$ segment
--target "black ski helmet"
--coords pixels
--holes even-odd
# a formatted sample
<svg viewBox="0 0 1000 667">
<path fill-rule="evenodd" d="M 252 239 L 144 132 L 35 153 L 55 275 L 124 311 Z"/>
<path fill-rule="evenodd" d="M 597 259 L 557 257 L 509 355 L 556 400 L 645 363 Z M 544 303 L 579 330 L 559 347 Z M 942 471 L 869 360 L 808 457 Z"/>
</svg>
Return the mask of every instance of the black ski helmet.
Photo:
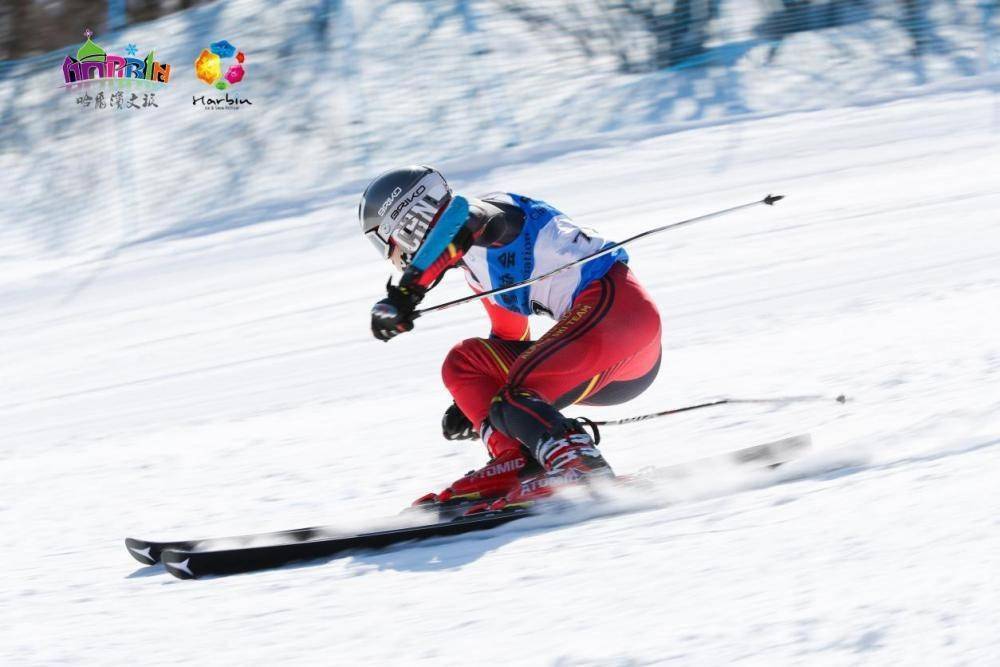
<svg viewBox="0 0 1000 667">
<path fill-rule="evenodd" d="M 390 259 L 399 270 L 404 270 L 412 260 L 430 229 L 450 202 L 452 192 L 442 174 L 430 166 L 406 166 L 385 172 L 372 181 L 365 190 L 359 206 L 359 216 L 362 232 L 372 243 L 383 258 Z"/>
</svg>

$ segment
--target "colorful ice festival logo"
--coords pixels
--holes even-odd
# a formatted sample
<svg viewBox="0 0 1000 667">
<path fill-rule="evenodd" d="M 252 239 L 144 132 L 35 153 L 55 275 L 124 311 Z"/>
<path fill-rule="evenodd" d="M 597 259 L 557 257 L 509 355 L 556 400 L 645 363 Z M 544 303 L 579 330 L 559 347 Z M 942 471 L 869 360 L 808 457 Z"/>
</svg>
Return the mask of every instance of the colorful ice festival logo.
<svg viewBox="0 0 1000 667">
<path fill-rule="evenodd" d="M 127 79 L 142 80 L 166 84 L 170 75 L 170 65 L 154 61 L 154 51 L 150 51 L 143 59 L 133 57 L 136 50 L 131 43 L 126 51 L 132 55 L 125 57 L 107 53 L 104 49 L 92 41 L 93 32 L 88 28 L 84 33 L 87 39 L 77 52 L 75 57 L 67 56 L 63 62 L 62 69 L 66 85 L 82 83 L 97 79 L 113 80 L 118 79 Z"/>
<path fill-rule="evenodd" d="M 197 78 L 205 83 L 220 90 L 224 90 L 241 82 L 247 73 L 244 67 L 245 54 L 226 40 L 211 43 L 209 49 L 203 49 L 195 63 L 195 71 Z"/>
</svg>

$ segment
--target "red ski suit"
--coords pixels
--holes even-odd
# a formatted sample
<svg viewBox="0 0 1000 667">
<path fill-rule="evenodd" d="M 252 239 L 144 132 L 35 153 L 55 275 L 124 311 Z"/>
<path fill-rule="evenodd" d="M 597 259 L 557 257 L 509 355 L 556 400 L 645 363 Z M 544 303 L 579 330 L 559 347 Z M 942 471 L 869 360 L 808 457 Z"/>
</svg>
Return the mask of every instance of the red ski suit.
<svg viewBox="0 0 1000 667">
<path fill-rule="evenodd" d="M 526 392 L 538 397 L 558 409 L 576 403 L 599 405 L 617 404 L 634 398 L 651 384 L 658 370 L 661 356 L 661 331 L 660 318 L 655 304 L 624 263 L 616 263 L 604 277 L 594 281 L 580 292 L 567 312 L 538 341 L 530 341 L 529 318 L 504 309 L 484 299 L 492 324 L 491 338 L 470 338 L 456 345 L 445 359 L 442 372 L 444 382 L 459 407 L 477 429 L 481 429 L 494 402 L 501 399 L 526 412 L 524 416 L 547 426 L 546 418 L 516 397 Z M 513 438 L 495 431 L 486 444 L 494 457 L 520 445 Z"/>
</svg>

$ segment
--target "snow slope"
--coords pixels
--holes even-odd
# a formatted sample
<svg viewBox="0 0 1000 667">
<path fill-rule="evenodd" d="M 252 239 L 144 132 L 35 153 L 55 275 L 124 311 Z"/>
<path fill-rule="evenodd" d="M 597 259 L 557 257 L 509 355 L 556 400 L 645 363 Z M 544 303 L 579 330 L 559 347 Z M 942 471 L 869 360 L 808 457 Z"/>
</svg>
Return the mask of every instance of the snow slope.
<svg viewBox="0 0 1000 667">
<path fill-rule="evenodd" d="M 688 458 L 809 429 L 821 450 L 805 472 L 836 456 L 856 462 L 849 468 L 759 489 L 716 478 L 666 491 L 678 505 L 550 530 L 509 528 L 489 535 L 235 577 L 189 583 L 135 565 L 121 545 L 124 535 L 163 537 L 210 535 L 332 522 L 354 525 L 387 514 L 482 462 L 480 446 L 441 441 L 437 424 L 447 401 L 437 370 L 450 344 L 486 331 L 477 305 L 421 319 L 414 333 L 385 345 L 369 338 L 366 309 L 379 295 L 387 270 L 354 230 L 355 196 L 338 197 L 327 207 L 229 231 L 153 241 L 0 286 L 0 533 L 4 579 L 0 601 L 0 663 L 231 664 L 725 664 L 994 664 L 1000 661 L 996 572 L 1000 570 L 1000 390 L 1000 343 L 996 334 L 1000 288 L 1000 117 L 990 92 L 969 92 L 700 128 L 631 142 L 589 142 L 585 149 L 468 173 L 456 186 L 470 192 L 506 188 L 546 199 L 612 237 L 778 192 L 789 195 L 782 204 L 664 234 L 630 249 L 633 267 L 663 308 L 665 353 L 661 376 L 645 395 L 628 406 L 584 411 L 591 417 L 626 415 L 718 396 L 848 392 L 853 402 L 791 409 L 728 407 L 606 431 L 605 454 L 621 472 Z M 464 293 L 455 276 L 434 292 L 432 302 Z"/>
</svg>

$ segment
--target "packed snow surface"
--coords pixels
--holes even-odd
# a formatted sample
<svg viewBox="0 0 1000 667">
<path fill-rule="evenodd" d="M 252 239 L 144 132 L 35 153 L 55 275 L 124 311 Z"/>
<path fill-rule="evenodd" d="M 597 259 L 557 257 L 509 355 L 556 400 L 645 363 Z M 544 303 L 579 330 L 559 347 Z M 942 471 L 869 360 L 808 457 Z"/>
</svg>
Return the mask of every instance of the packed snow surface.
<svg viewBox="0 0 1000 667">
<path fill-rule="evenodd" d="M 422 318 L 413 333 L 383 345 L 368 334 L 368 307 L 380 297 L 388 269 L 355 230 L 353 195 L 316 211 L 212 234 L 163 238 L 76 262 L 0 264 L 0 464 L 1 662 L 119 664 L 653 664 L 998 664 L 1000 551 L 1000 335 L 1000 119 L 990 92 L 971 92 L 732 123 L 627 142 L 617 140 L 475 172 L 454 184 L 465 193 L 505 189 L 545 199 L 613 238 L 779 192 L 786 201 L 652 237 L 630 248 L 633 268 L 663 309 L 665 356 L 660 378 L 631 405 L 577 411 L 595 418 L 625 416 L 717 397 L 848 393 L 851 402 L 783 407 L 728 406 L 605 430 L 604 453 L 619 472 L 677 462 L 798 432 L 812 432 L 818 452 L 782 484 L 764 485 L 710 475 L 663 491 L 670 503 L 652 510 L 554 527 L 508 527 L 492 533 L 234 577 L 185 582 L 131 560 L 122 537 L 198 537 L 331 523 L 360 527 L 447 483 L 485 460 L 480 444 L 444 442 L 437 429 L 448 400 L 438 368 L 451 344 L 487 332 L 478 304 Z M 456 275 L 430 295 L 433 303 L 465 293 Z"/>
</svg>

